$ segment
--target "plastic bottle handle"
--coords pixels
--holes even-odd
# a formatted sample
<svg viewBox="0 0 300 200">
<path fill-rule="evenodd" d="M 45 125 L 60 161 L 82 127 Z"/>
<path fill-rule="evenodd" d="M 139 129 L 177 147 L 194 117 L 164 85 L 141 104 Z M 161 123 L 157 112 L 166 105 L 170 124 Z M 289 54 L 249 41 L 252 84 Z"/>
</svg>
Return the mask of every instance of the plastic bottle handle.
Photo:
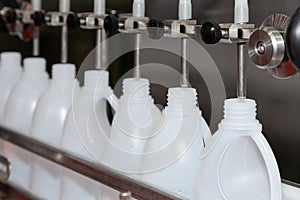
<svg viewBox="0 0 300 200">
<path fill-rule="evenodd" d="M 281 200 L 282 198 L 281 180 L 279 171 L 277 167 L 277 163 L 273 153 L 268 143 L 262 134 L 260 133 L 261 134 L 257 134 L 250 136 L 253 140 L 257 146 L 261 153 L 265 162 L 267 168 L 270 184 L 271 196 L 271 200 Z"/>
<path fill-rule="evenodd" d="M 119 105 L 119 99 L 116 97 L 111 88 L 110 89 L 110 90 L 107 94 L 107 95 L 102 98 L 105 98 L 107 100 L 110 105 L 114 110 L 115 111 L 116 111 Z"/>
</svg>

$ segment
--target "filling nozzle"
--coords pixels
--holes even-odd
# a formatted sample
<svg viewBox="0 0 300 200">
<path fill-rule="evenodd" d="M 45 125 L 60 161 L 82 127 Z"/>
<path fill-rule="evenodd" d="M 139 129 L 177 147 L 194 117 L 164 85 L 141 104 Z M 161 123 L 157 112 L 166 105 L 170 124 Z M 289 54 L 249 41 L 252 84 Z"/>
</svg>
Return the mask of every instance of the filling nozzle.
<svg viewBox="0 0 300 200">
<path fill-rule="evenodd" d="M 134 0 L 133 5 L 133 16 L 136 17 L 145 17 L 145 0 Z"/>
<path fill-rule="evenodd" d="M 189 69 L 187 65 L 187 38 L 181 38 L 181 76 L 180 83 L 181 87 L 189 87 Z M 179 1 L 178 16 L 179 20 L 188 20 L 192 19 L 192 7 L 191 0 L 181 0 Z"/>
<path fill-rule="evenodd" d="M 246 44 L 240 43 L 238 45 L 238 57 L 237 55 L 238 63 L 238 79 L 237 83 L 238 87 L 237 88 L 237 94 L 238 98 L 246 98 Z M 234 19 L 234 23 L 239 23 L 241 24 L 249 22 L 249 13 L 248 0 L 235 0 Z"/>
<path fill-rule="evenodd" d="M 94 13 L 96 14 L 103 15 L 105 14 L 106 2 L 105 0 L 94 0 Z"/>
<path fill-rule="evenodd" d="M 237 23 L 245 23 L 249 22 L 249 13 L 248 0 L 235 0 L 235 5 L 234 18 L 234 22 Z"/>
<path fill-rule="evenodd" d="M 36 11 L 40 11 L 42 7 L 41 4 L 41 0 L 32 0 L 31 2 L 32 6 L 32 10 Z"/>
<path fill-rule="evenodd" d="M 106 51 L 106 47 L 104 44 L 100 44 L 106 39 L 106 35 L 104 31 L 101 30 L 103 29 L 98 29 L 96 32 L 96 51 L 95 64 L 95 68 L 98 69 L 105 67 L 105 62 L 107 50 Z M 99 15 L 103 15 L 105 14 L 106 4 L 106 0 L 94 0 L 94 14 Z"/>
<path fill-rule="evenodd" d="M 136 34 L 135 41 L 135 54 L 134 56 L 135 60 L 134 77 L 135 78 L 139 78 L 141 77 L 140 72 L 140 48 L 141 38 L 141 34 Z M 145 0 L 134 0 L 133 5 L 133 17 L 145 17 Z"/>
<path fill-rule="evenodd" d="M 187 20 L 192 18 L 192 7 L 191 0 L 180 0 L 179 4 L 179 8 L 178 13 L 179 20 Z"/>
<path fill-rule="evenodd" d="M 35 26 L 33 30 L 33 45 L 32 52 L 33 56 L 39 56 L 40 52 L 40 45 L 39 34 L 40 32 L 39 27 Z M 42 7 L 42 3 L 41 0 L 34 0 L 30 1 L 32 2 L 32 10 L 35 11 L 41 11 Z"/>
<path fill-rule="evenodd" d="M 68 54 L 68 29 L 66 25 L 62 27 L 61 38 L 61 61 L 62 63 L 66 63 L 67 62 Z M 70 0 L 60 0 L 59 3 L 59 11 L 62 12 L 69 12 L 70 10 Z"/>
</svg>

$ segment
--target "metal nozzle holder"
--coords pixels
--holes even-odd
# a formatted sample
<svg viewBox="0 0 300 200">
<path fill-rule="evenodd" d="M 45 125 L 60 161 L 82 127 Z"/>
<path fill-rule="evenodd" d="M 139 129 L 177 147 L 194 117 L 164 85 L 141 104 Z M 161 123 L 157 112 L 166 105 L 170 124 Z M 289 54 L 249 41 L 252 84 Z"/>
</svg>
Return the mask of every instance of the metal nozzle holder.
<svg viewBox="0 0 300 200">
<path fill-rule="evenodd" d="M 124 26 L 124 30 L 120 30 L 120 32 L 132 33 L 136 33 L 140 32 L 147 31 L 148 24 L 149 22 L 149 18 L 147 17 L 135 17 L 131 16 L 133 17 L 128 17 L 125 21 Z"/>
<path fill-rule="evenodd" d="M 219 42 L 226 43 L 246 43 L 248 40 L 252 32 L 255 27 L 254 24 L 246 24 L 230 23 L 218 24 L 211 22 L 206 22 L 202 25 L 201 32 L 202 39 L 205 43 L 210 44 L 215 44 Z"/>
<path fill-rule="evenodd" d="M 68 15 L 72 12 L 64 12 L 50 11 L 52 12 L 47 12 L 45 17 L 46 25 L 48 26 L 59 27 L 66 26 L 67 24 L 67 19 Z"/>
<path fill-rule="evenodd" d="M 107 15 L 98 15 L 94 13 L 80 13 L 76 16 L 78 16 L 80 25 L 80 28 L 85 29 L 93 30 L 102 29 L 104 28 L 104 22 Z"/>
<path fill-rule="evenodd" d="M 263 22 L 261 26 L 252 33 L 249 39 L 248 46 L 248 52 L 249 56 L 252 61 L 258 68 L 266 70 L 273 76 L 276 78 L 281 79 L 289 78 L 290 77 L 297 73 L 296 69 L 292 66 L 288 58 L 286 53 L 285 40 L 286 30 L 289 23 L 290 19 L 289 17 L 283 14 L 275 14 L 266 18 Z"/>
<path fill-rule="evenodd" d="M 166 34 L 166 36 L 173 37 L 187 37 L 182 35 L 182 34 L 186 34 L 187 35 L 196 37 L 200 35 L 201 33 L 201 25 L 197 25 L 197 21 L 195 20 L 166 20 L 164 21 L 165 27 L 165 31 L 170 34 Z"/>
</svg>

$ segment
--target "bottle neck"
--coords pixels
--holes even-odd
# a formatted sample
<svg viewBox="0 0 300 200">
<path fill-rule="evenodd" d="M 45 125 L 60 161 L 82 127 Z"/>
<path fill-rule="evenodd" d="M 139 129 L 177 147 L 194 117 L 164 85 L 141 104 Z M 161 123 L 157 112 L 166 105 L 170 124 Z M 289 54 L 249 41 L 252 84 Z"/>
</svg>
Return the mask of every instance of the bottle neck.
<svg viewBox="0 0 300 200">
<path fill-rule="evenodd" d="M 197 94 L 196 89 L 192 88 L 170 88 L 168 91 L 168 101 L 167 106 L 165 109 L 166 114 L 174 114 L 178 115 L 191 114 L 201 114 L 201 112 L 197 106 Z"/>
<path fill-rule="evenodd" d="M 70 84 L 70 83 L 74 84 L 75 76 L 75 65 L 71 64 L 54 64 L 52 68 L 52 83 L 65 84 Z"/>
<path fill-rule="evenodd" d="M 150 84 L 148 80 L 147 79 L 139 78 L 127 78 L 129 79 L 124 79 L 123 84 L 123 94 L 121 98 L 121 101 L 124 101 L 132 103 L 144 103 L 153 102 L 153 100 L 151 96 L 150 95 Z"/>
<path fill-rule="evenodd" d="M 256 129 L 261 130 L 261 126 L 256 118 L 256 104 L 254 100 L 248 99 L 229 99 L 225 101 L 224 110 L 224 118 L 221 122 L 219 126 L 221 127 L 219 128 L 224 128 L 238 130 L 245 130 Z"/>
<path fill-rule="evenodd" d="M 98 94 L 107 92 L 109 89 L 109 75 L 107 71 L 101 70 L 89 70 L 85 72 L 84 77 L 84 81 L 83 92 L 87 94 Z"/>
<path fill-rule="evenodd" d="M 46 62 L 44 58 L 27 58 L 25 59 L 24 60 L 24 69 L 23 78 L 37 79 L 44 78 L 48 78 L 48 75 L 46 71 Z"/>
<path fill-rule="evenodd" d="M 1 59 L 0 64 L 1 64 L 1 68 L 5 70 L 19 70 L 17 69 L 21 68 L 21 54 L 17 52 L 4 52 L 0 54 Z"/>
</svg>

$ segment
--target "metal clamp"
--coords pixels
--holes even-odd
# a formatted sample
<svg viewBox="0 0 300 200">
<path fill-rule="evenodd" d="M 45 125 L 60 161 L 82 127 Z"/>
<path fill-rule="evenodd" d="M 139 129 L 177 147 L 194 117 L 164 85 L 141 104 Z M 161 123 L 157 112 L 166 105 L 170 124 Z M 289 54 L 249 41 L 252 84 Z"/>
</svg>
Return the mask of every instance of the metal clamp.
<svg viewBox="0 0 300 200">
<path fill-rule="evenodd" d="M 147 31 L 147 30 L 149 19 L 148 17 L 129 17 L 125 20 L 124 27 L 124 31 L 120 30 L 120 32 L 135 33 L 141 32 L 143 31 Z"/>
<path fill-rule="evenodd" d="M 197 25 L 197 21 L 195 20 L 165 20 L 164 23 L 166 32 L 170 33 L 165 35 L 167 36 L 174 37 L 187 37 L 182 34 L 185 34 L 196 37 L 200 35 L 201 33 L 201 25 Z"/>
<path fill-rule="evenodd" d="M 68 15 L 72 12 L 64 12 L 50 11 L 52 12 L 47 12 L 45 16 L 45 21 L 47 26 L 59 27 L 66 26 L 67 24 L 67 19 Z"/>
<path fill-rule="evenodd" d="M 242 43 L 246 43 L 255 27 L 255 25 L 253 24 L 248 24 L 230 23 L 218 24 L 211 22 L 207 22 L 205 23 L 204 23 L 201 29 L 201 33 L 202 39 L 205 43 L 210 44 L 214 44 L 219 42 L 228 43 L 236 43 L 234 44 Z"/>
<path fill-rule="evenodd" d="M 99 15 L 92 13 L 79 13 L 78 16 L 80 24 L 80 27 L 83 29 L 91 29 L 89 30 L 103 29 L 104 27 L 104 20 L 107 15 Z"/>
</svg>

